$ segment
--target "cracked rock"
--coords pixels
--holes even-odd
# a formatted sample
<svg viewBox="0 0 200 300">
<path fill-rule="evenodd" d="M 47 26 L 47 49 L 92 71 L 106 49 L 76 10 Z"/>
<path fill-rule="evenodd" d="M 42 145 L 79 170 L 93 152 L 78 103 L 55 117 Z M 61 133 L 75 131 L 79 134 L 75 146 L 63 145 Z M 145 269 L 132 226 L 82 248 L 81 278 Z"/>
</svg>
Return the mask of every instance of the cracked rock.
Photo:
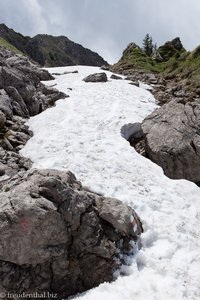
<svg viewBox="0 0 200 300">
<path fill-rule="evenodd" d="M 131 250 L 131 243 L 137 243 L 142 230 L 142 225 L 136 213 L 129 207 L 118 200 L 103 197 L 85 190 L 72 173 L 53 170 L 31 170 L 20 172 L 9 180 L 2 188 L 0 195 L 0 274 L 0 291 L 13 293 L 52 292 L 57 294 L 57 299 L 61 299 L 96 286 L 105 281 L 112 281 L 114 272 L 119 268 L 123 261 L 123 254 Z"/>
<path fill-rule="evenodd" d="M 200 183 L 200 104 L 198 100 L 195 100 L 190 102 L 184 103 L 173 100 L 155 111 L 143 121 L 142 125 L 145 141 L 145 149 L 148 157 L 153 161 L 163 168 L 165 174 L 172 179 L 186 179 L 194 182 L 198 184 Z"/>
</svg>

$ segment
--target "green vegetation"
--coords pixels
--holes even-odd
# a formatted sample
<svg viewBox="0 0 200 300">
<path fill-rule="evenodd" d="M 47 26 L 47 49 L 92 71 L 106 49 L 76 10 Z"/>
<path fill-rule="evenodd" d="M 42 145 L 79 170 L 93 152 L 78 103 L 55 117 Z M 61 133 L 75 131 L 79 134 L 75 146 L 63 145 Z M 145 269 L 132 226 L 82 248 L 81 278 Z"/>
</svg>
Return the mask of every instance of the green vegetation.
<svg viewBox="0 0 200 300">
<path fill-rule="evenodd" d="M 170 59 L 168 62 L 164 71 L 164 76 L 167 78 L 173 78 L 175 77 L 185 81 L 185 84 L 192 90 L 197 92 L 198 89 L 198 94 L 200 94 L 200 46 L 193 51 L 191 52 L 186 52 L 186 51 L 180 55 L 181 56 L 176 59 L 175 57 Z"/>
<path fill-rule="evenodd" d="M 115 68 L 140 70 L 149 71 L 157 73 L 161 73 L 165 76 L 171 78 L 178 76 L 183 79 L 188 79 L 188 82 L 192 81 L 196 81 L 200 74 L 200 46 L 196 48 L 193 52 L 187 52 L 183 47 L 179 38 L 176 38 L 171 41 L 166 43 L 162 46 L 157 49 L 155 44 L 153 44 L 152 38 L 147 34 L 143 42 L 143 49 L 133 43 L 129 44 L 127 48 L 123 53 L 123 55 L 119 62 L 115 66 Z"/>
<path fill-rule="evenodd" d="M 152 55 L 147 55 L 140 47 L 133 43 L 131 43 L 124 52 L 122 57 L 119 62 L 115 65 L 117 68 L 130 69 L 142 69 L 142 70 L 154 72 L 159 73 L 164 71 L 166 63 L 165 62 L 161 63 L 156 61 L 157 60 L 152 57 Z"/>
<path fill-rule="evenodd" d="M 177 82 L 181 81 L 186 84 L 189 89 L 200 95 L 200 45 L 194 51 L 190 52 L 186 51 L 183 46 L 179 38 L 176 38 L 153 51 L 153 45 L 152 38 L 148 34 L 143 41 L 143 49 L 134 43 L 129 44 L 118 63 L 114 65 L 114 70 L 128 70 L 149 72 L 153 72 L 158 74 L 162 74 L 166 79 L 171 79 L 176 78 Z"/>
<path fill-rule="evenodd" d="M 0 36 L 0 46 L 2 46 L 11 51 L 15 53 L 16 54 L 20 54 L 24 55 L 24 53 L 8 42 L 2 38 Z"/>
</svg>

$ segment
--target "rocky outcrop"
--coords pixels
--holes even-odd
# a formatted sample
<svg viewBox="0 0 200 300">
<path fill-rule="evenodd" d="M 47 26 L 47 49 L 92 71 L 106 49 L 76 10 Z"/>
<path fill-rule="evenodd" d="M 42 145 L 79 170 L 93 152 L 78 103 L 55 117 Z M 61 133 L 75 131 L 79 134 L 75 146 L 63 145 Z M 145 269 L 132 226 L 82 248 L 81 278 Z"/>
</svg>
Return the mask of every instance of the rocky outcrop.
<svg viewBox="0 0 200 300">
<path fill-rule="evenodd" d="M 0 24 L 0 36 L 20 50 L 42 66 L 51 67 L 61 66 L 76 65 L 83 65 L 100 66 L 108 64 L 103 58 L 96 53 L 70 40 L 64 36 L 59 36 L 55 37 L 50 35 L 42 34 L 37 35 L 33 38 L 29 37 L 25 37 L 22 35 L 9 28 L 5 24 Z"/>
<path fill-rule="evenodd" d="M 156 58 L 161 61 L 167 61 L 172 57 L 178 54 L 179 55 L 181 51 L 185 51 L 184 47 L 183 46 L 179 37 L 177 37 L 172 40 L 167 42 L 163 45 L 159 47 L 156 54 L 154 58 Z"/>
<path fill-rule="evenodd" d="M 3 129 L 0 129 L 0 170 L 1 168 L 0 175 L 0 188 L 13 176 L 21 170 L 28 170 L 32 165 L 31 161 L 27 158 L 21 157 L 18 152 L 25 144 L 29 140 L 32 135 L 32 133 L 29 129 L 27 125 L 25 125 L 26 120 L 18 116 L 14 116 L 12 120 L 7 120 L 4 125 Z"/>
<path fill-rule="evenodd" d="M 190 102 L 186 101 L 186 102 L 171 101 L 155 111 L 143 121 L 142 126 L 145 142 L 145 149 L 148 157 L 153 161 L 162 167 L 167 176 L 173 179 L 186 179 L 194 182 L 198 184 L 200 183 L 200 110 L 200 104 L 198 100 L 194 100 Z"/>
<path fill-rule="evenodd" d="M 5 185 L 0 193 L 0 226 L 1 230 L 0 241 L 0 291 L 4 293 L 18 293 L 49 292 L 57 295 L 57 299 L 61 299 L 96 286 L 105 281 L 112 281 L 114 271 L 119 268 L 123 261 L 123 254 L 132 252 L 132 243 L 137 241 L 142 231 L 142 225 L 136 213 L 129 207 L 118 200 L 103 197 L 85 190 L 72 174 L 54 170 L 32 170 L 25 172 L 20 172 Z"/>
<path fill-rule="evenodd" d="M 38 114 L 55 103 L 59 99 L 67 97 L 65 94 L 48 87 L 41 83 L 41 80 L 49 80 L 54 79 L 47 71 L 39 68 L 30 62 L 26 57 L 19 55 L 14 55 L 12 52 L 0 47 L 0 160 L 2 173 L 0 171 L 0 188 L 3 183 L 20 170 L 26 170 L 30 167 L 31 163 L 29 160 L 21 157 L 18 152 L 32 135 L 32 133 L 25 124 L 26 120 L 31 116 Z"/>
<path fill-rule="evenodd" d="M 133 74 L 135 72 L 142 70 L 145 65 L 149 63 L 149 58 L 140 47 L 136 44 L 132 42 L 127 47 L 123 52 L 122 56 L 118 62 L 110 67 L 110 70 L 115 73 L 124 74 L 122 75 L 127 75 L 126 72 L 130 72 L 129 71 Z"/>
<path fill-rule="evenodd" d="M 124 51 L 120 60 L 114 65 L 109 67 L 109 70 L 116 73 L 125 75 L 129 81 L 131 80 L 130 84 L 138 85 L 138 80 L 146 84 L 151 84 L 153 88 L 152 92 L 156 99 L 161 104 L 167 103 L 173 99 L 190 101 L 194 98 L 200 97 L 199 72 L 200 68 L 199 47 L 190 53 L 185 50 L 179 37 L 178 37 L 161 45 L 153 55 L 145 55 L 144 50 L 134 43 L 130 43 Z"/>
<path fill-rule="evenodd" d="M 9 51 L 2 48 L 0 50 L 0 110 L 5 114 L 8 119 L 11 119 L 13 115 L 17 115 L 26 118 L 35 115 L 39 113 L 45 109 L 53 105 L 57 99 L 67 97 L 64 94 L 46 87 L 39 81 L 44 80 L 48 80 L 55 79 L 45 70 L 40 69 L 31 63 L 26 57 L 18 55 L 14 55 Z"/>
<path fill-rule="evenodd" d="M 108 80 L 107 76 L 105 72 L 100 72 L 102 73 L 95 73 L 88 76 L 83 79 L 83 81 L 88 82 L 95 82 L 93 83 L 100 82 L 107 82 Z"/>
</svg>

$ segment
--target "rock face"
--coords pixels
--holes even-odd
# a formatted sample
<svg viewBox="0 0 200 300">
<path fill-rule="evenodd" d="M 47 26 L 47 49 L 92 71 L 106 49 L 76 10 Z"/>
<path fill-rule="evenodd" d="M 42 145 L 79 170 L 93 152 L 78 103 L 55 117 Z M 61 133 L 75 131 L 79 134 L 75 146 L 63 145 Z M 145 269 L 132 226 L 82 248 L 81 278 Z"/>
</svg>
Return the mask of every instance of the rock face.
<svg viewBox="0 0 200 300">
<path fill-rule="evenodd" d="M 57 299 L 61 299 L 96 286 L 105 281 L 111 281 L 113 277 L 113 272 L 118 269 L 123 260 L 123 253 L 128 253 L 131 248 L 130 242 L 137 240 L 142 231 L 142 225 L 135 212 L 129 207 L 118 200 L 102 197 L 85 190 L 72 174 L 54 170 L 33 170 L 25 172 L 20 172 L 5 185 L 0 193 L 0 227 L 1 231 L 0 240 L 0 292 L 18 293 L 49 292 L 57 294 Z"/>
<path fill-rule="evenodd" d="M 22 35 L 9 28 L 5 24 L 0 24 L 0 36 L 20 50 L 42 66 L 51 67 L 73 65 L 86 65 L 97 66 L 108 65 L 108 63 L 100 56 L 96 53 L 68 39 L 67 37 L 63 36 L 54 37 L 54 36 L 43 34 L 37 35 L 33 38 L 25 37 Z"/>
<path fill-rule="evenodd" d="M 83 79 L 83 81 L 88 82 L 107 82 L 108 80 L 106 73 L 102 72 L 100 73 L 95 73 L 88 76 Z"/>
<path fill-rule="evenodd" d="M 48 80 L 55 79 L 45 70 L 40 69 L 34 65 L 25 57 L 18 55 L 14 55 L 9 51 L 2 48 L 0 50 L 0 110 L 5 114 L 8 119 L 11 119 L 13 115 L 16 115 L 27 118 L 27 117 L 35 115 L 39 113 L 50 106 L 54 104 L 57 99 L 66 97 L 66 95 L 55 90 L 50 89 L 44 86 L 40 81 L 43 80 Z"/>
<path fill-rule="evenodd" d="M 155 111 L 143 121 L 142 125 L 145 141 L 145 149 L 147 154 L 150 159 L 162 167 L 166 175 L 174 179 L 187 179 L 199 184 L 200 182 L 200 104 L 198 100 L 197 101 L 185 102 L 171 101 Z"/>
<path fill-rule="evenodd" d="M 46 70 L 42 70 L 32 63 L 25 57 L 13 54 L 12 52 L 0 47 L 0 161 L 1 167 L 4 171 L 0 173 L 0 187 L 9 178 L 15 174 L 20 170 L 26 170 L 30 167 L 31 163 L 29 160 L 21 157 L 18 152 L 32 135 L 31 132 L 25 124 L 26 119 L 41 112 L 54 104 L 56 100 L 67 97 L 66 95 L 54 89 L 47 87 L 39 81 L 44 80 L 49 80 L 54 79 Z"/>
</svg>

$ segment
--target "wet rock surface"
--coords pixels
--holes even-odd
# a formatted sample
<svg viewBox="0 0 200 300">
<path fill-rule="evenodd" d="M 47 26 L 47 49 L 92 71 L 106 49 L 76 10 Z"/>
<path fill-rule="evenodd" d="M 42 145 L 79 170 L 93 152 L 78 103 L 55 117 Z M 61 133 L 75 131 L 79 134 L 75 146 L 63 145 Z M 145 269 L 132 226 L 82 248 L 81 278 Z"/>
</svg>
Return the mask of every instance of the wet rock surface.
<svg viewBox="0 0 200 300">
<path fill-rule="evenodd" d="M 53 170 L 33 170 L 20 172 L 4 185 L 0 194 L 0 226 L 1 230 L 0 241 L 0 291 L 14 293 L 51 292 L 57 295 L 57 299 L 61 299 L 96 286 L 105 281 L 113 281 L 113 273 L 123 262 L 123 254 L 128 253 L 132 247 L 130 243 L 136 242 L 142 231 L 142 225 L 136 213 L 129 207 L 118 200 L 99 196 L 84 189 L 72 173 Z"/>
</svg>

